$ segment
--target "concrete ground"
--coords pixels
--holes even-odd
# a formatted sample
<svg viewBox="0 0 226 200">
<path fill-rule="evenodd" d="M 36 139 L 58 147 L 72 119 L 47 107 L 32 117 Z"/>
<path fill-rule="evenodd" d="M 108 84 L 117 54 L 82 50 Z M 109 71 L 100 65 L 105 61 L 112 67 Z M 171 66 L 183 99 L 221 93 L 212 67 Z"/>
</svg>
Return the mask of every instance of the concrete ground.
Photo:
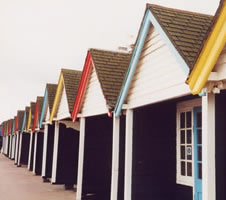
<svg viewBox="0 0 226 200">
<path fill-rule="evenodd" d="M 63 185 L 52 185 L 49 183 L 43 183 L 41 176 L 36 176 L 30 171 L 28 171 L 26 167 L 21 167 L 19 168 L 15 166 L 13 161 L 4 156 L 5 155 L 0 154 L 0 200 L 76 200 L 76 195 L 75 191 L 67 190 L 66 192 Z"/>
</svg>

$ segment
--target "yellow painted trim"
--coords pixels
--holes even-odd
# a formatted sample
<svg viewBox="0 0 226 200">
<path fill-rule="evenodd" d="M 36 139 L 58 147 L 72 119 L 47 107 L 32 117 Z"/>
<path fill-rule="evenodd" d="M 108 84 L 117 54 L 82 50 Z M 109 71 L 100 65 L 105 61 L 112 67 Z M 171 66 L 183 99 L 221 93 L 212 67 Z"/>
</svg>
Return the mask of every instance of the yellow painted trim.
<svg viewBox="0 0 226 200">
<path fill-rule="evenodd" d="M 31 114 L 31 109 L 30 107 L 29 112 L 28 118 L 27 127 L 26 131 L 29 132 L 30 130 L 31 118 L 32 112 Z"/>
<path fill-rule="evenodd" d="M 226 41 L 226 0 L 223 1 L 222 7 L 219 13 L 215 23 L 213 27 L 213 29 L 206 41 L 197 61 L 188 79 L 187 83 L 188 83 L 191 90 L 192 94 L 199 94 L 205 85 L 208 79 L 209 75 L 213 69 L 225 45 Z"/>
<path fill-rule="evenodd" d="M 63 85 L 63 76 L 62 71 L 58 82 L 58 84 L 56 94 L 54 100 L 53 107 L 50 115 L 49 122 L 52 123 L 53 119 L 56 114 L 58 107 L 58 106 L 61 96 Z"/>
</svg>

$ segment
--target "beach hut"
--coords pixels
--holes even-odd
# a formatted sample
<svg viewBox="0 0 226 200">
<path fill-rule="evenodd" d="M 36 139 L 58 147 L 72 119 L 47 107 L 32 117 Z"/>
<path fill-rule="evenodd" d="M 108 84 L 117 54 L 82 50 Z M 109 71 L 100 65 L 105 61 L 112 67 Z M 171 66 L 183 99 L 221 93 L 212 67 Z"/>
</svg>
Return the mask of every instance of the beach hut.
<svg viewBox="0 0 226 200">
<path fill-rule="evenodd" d="M 79 135 L 79 123 L 73 123 L 71 119 L 71 115 L 77 91 L 81 76 L 81 71 L 74 70 L 62 69 L 60 75 L 57 88 L 56 94 L 54 100 L 52 111 L 50 114 L 49 122 L 51 123 L 55 121 L 54 143 L 52 168 L 51 183 L 54 184 L 64 184 L 66 189 L 71 189 L 76 182 L 77 178 L 78 153 Z"/>
<path fill-rule="evenodd" d="M 28 170 L 33 171 L 34 152 L 34 149 L 35 139 L 34 135 L 32 131 L 35 112 L 35 108 L 36 104 L 35 102 L 31 102 L 30 105 L 29 110 L 27 115 L 26 113 L 26 130 L 25 134 L 28 135 L 29 135 L 29 142 L 28 147 L 29 145 L 28 150 L 29 148 L 28 153 L 29 151 L 28 156 L 28 167 L 27 165 Z"/>
<path fill-rule="evenodd" d="M 19 168 L 22 165 L 27 165 L 28 159 L 28 152 L 29 136 L 26 135 L 24 131 L 24 116 L 26 111 L 22 111 L 20 110 L 17 115 L 18 115 L 18 120 L 16 132 L 18 139 L 18 149 L 16 149 L 17 153 L 17 155 L 15 157 L 18 159 L 15 159 L 15 162 Z"/>
<path fill-rule="evenodd" d="M 15 130 L 17 117 L 16 115 L 13 120 L 13 124 L 12 133 L 13 136 L 12 141 L 12 150 L 11 159 L 14 160 L 15 160 L 16 145 L 16 131 Z"/>
<path fill-rule="evenodd" d="M 2 132 L 3 126 L 3 124 L 1 124 L 0 127 L 0 152 L 2 153 L 3 139 L 2 140 L 3 136 L 2 134 L 3 130 Z"/>
<path fill-rule="evenodd" d="M 14 118 L 10 120 L 10 127 L 11 125 L 10 130 L 10 145 L 9 158 L 12 159 L 13 159 L 14 151 L 15 150 L 14 145 L 14 140 L 15 142 L 14 135 L 14 127 L 15 123 L 14 122 Z"/>
<path fill-rule="evenodd" d="M 173 199 L 194 200 L 222 200 L 226 198 L 225 185 L 225 127 L 225 113 L 223 108 L 226 96 L 224 79 L 226 66 L 225 46 L 226 38 L 226 1 L 221 1 L 220 6 L 214 17 L 207 15 L 147 4 L 144 16 L 136 42 L 131 61 L 114 112 L 115 122 L 126 113 L 126 132 L 124 200 L 153 199 L 169 200 Z M 115 131 L 118 126 L 116 122 Z M 117 161 L 119 156 L 115 155 Z"/>
<path fill-rule="evenodd" d="M 33 123 L 32 132 L 34 139 L 35 137 L 34 144 L 34 148 L 33 165 L 33 173 L 37 175 L 41 175 L 42 163 L 43 150 L 43 146 L 44 134 L 43 129 L 40 128 L 39 120 L 41 116 L 41 111 L 43 104 L 43 97 L 37 97 L 35 108 L 34 118 Z"/>
<path fill-rule="evenodd" d="M 11 150 L 11 140 L 12 142 L 11 138 L 12 140 L 11 133 L 11 125 L 12 127 L 11 119 L 9 119 L 8 122 L 7 127 L 8 125 L 7 130 L 8 144 L 8 146 L 7 157 L 10 158 Z"/>
<path fill-rule="evenodd" d="M 78 177 L 77 184 L 77 199 L 86 199 L 86 198 L 102 200 L 106 200 L 110 199 L 112 166 L 112 145 L 113 137 L 112 133 L 113 129 L 113 121 L 112 114 L 123 80 L 124 75 L 127 70 L 131 54 L 126 53 L 95 49 L 89 49 L 86 58 L 77 96 L 74 105 L 72 116 L 74 122 L 80 120 L 80 132 L 79 155 Z M 119 128 L 121 131 L 120 139 L 122 151 L 124 147 L 123 143 L 124 139 L 124 129 L 125 119 L 121 117 L 121 125 Z M 123 187 L 123 171 L 121 171 L 119 183 Z M 120 163 L 120 167 L 123 167 L 123 163 Z"/>
<path fill-rule="evenodd" d="M 44 127 L 44 138 L 43 151 L 42 170 L 42 175 L 41 173 L 44 182 L 49 182 L 50 177 L 51 179 L 52 171 L 53 154 L 54 134 L 55 122 L 53 121 L 50 125 L 49 120 L 50 114 L 52 111 L 53 104 L 56 93 L 57 88 L 57 84 L 47 84 L 46 86 L 41 114 L 40 120 L 39 125 L 40 123 L 40 128 L 43 129 Z"/>
</svg>

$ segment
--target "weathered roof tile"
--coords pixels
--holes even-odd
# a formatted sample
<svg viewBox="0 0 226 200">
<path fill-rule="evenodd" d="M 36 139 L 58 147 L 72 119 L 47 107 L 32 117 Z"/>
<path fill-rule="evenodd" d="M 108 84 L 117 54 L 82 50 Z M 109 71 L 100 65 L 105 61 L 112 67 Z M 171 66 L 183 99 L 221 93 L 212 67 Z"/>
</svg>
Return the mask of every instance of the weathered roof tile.
<svg viewBox="0 0 226 200">
<path fill-rule="evenodd" d="M 72 112 L 75 99 L 79 85 L 82 73 L 81 71 L 76 70 L 62 69 L 63 78 L 66 92 L 69 107 L 69 111 L 70 113 Z"/>
<path fill-rule="evenodd" d="M 150 9 L 160 25 L 168 36 L 171 41 L 179 53 L 183 58 L 189 67 L 192 69 L 200 52 L 202 48 L 203 44 L 207 37 L 210 29 L 213 22 L 213 16 L 197 13 L 168 8 L 156 5 L 151 4 L 147 4 L 147 8 Z"/>
<path fill-rule="evenodd" d="M 131 55 L 132 54 L 119 52 L 110 51 L 95 49 L 90 49 L 90 51 L 94 64 L 95 70 L 96 68 L 97 75 L 101 85 L 102 90 L 108 106 L 111 108 L 114 108 L 116 102 L 122 85 L 125 74 L 128 68 Z"/>
</svg>

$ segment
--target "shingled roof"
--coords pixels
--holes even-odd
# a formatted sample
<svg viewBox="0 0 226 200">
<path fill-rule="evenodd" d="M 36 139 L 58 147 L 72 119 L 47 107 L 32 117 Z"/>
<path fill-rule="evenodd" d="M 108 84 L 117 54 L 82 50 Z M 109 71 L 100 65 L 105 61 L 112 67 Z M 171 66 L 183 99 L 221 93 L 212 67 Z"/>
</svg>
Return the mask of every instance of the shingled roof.
<svg viewBox="0 0 226 200">
<path fill-rule="evenodd" d="M 131 54 L 127 53 L 118 52 L 102 50 L 94 49 L 89 49 L 90 53 L 92 57 L 93 61 L 102 90 L 107 103 L 110 109 L 114 108 L 122 85 L 124 77 L 129 65 Z"/>
<path fill-rule="evenodd" d="M 24 111 L 19 110 L 17 113 L 18 113 L 18 128 L 16 128 L 20 131 L 22 129 L 23 119 L 24 115 Z"/>
<path fill-rule="evenodd" d="M 75 97 L 76 97 L 79 85 L 82 73 L 81 71 L 76 70 L 62 69 L 61 71 L 62 73 L 65 87 L 67 99 L 68 101 L 69 110 L 70 114 L 72 112 L 75 99 Z"/>
<path fill-rule="evenodd" d="M 27 129 L 28 121 L 29 113 L 30 107 L 28 106 L 25 107 L 26 118 L 25 125 L 25 129 Z"/>
<path fill-rule="evenodd" d="M 44 97 L 38 96 L 37 99 L 36 103 L 38 104 L 38 119 L 40 119 L 41 115 L 42 108 L 43 104 Z"/>
<path fill-rule="evenodd" d="M 48 98 L 47 102 L 48 101 L 49 108 L 50 110 L 50 114 L 52 111 L 54 100 L 56 93 L 57 88 L 57 84 L 49 84 L 49 82 L 46 86 L 47 88 L 48 94 Z"/>
<path fill-rule="evenodd" d="M 212 26 L 213 22 L 213 16 L 197 13 L 186 11 L 169 8 L 151 4 L 147 4 L 147 9 L 151 9 L 150 10 L 177 50 L 186 62 L 190 69 L 192 69 L 199 55 L 202 48 L 203 44 L 207 38 L 209 32 Z"/>
</svg>

